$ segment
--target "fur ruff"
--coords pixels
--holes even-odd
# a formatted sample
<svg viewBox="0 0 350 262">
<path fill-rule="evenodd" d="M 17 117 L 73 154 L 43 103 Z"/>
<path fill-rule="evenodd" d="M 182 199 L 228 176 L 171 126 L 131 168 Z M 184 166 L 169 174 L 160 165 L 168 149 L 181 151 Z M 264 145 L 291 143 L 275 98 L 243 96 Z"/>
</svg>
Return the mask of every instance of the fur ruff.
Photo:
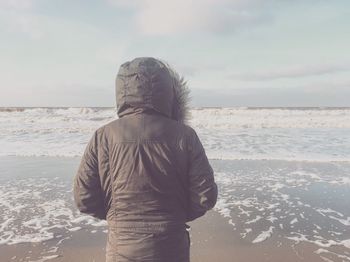
<svg viewBox="0 0 350 262">
<path fill-rule="evenodd" d="M 172 119 L 176 120 L 185 124 L 188 124 L 189 119 L 190 115 L 189 108 L 189 103 L 191 99 L 190 94 L 190 90 L 187 85 L 187 83 L 184 78 L 184 77 L 181 76 L 168 64 L 162 61 L 166 66 L 173 78 L 174 84 L 173 83 L 174 93 L 174 97 L 172 113 Z"/>
</svg>

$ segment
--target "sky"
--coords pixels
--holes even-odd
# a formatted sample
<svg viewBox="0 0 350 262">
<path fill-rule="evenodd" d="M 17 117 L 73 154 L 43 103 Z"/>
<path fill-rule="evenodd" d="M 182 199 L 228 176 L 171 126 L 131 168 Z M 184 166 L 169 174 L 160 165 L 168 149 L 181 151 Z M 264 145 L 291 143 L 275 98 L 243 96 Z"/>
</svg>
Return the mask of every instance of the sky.
<svg viewBox="0 0 350 262">
<path fill-rule="evenodd" d="M 0 0 L 0 106 L 115 106 L 114 83 L 119 66 L 125 62 L 141 56 L 150 56 L 165 60 L 184 76 L 191 91 L 191 106 L 350 106 L 350 1 L 346 0 L 172 0 Z"/>
</svg>

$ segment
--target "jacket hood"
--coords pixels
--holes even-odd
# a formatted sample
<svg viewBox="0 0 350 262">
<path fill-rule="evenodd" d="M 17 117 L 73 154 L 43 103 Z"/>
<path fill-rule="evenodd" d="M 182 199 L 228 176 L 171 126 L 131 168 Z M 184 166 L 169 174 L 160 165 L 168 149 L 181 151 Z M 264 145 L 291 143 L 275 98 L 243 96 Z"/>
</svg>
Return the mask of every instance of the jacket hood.
<svg viewBox="0 0 350 262">
<path fill-rule="evenodd" d="M 146 111 L 151 110 L 178 121 L 183 122 L 187 120 L 188 114 L 189 90 L 183 77 L 182 77 L 166 63 L 157 59 L 149 57 L 141 57 L 125 63 L 121 65 L 116 78 L 116 92 L 117 112 L 119 117 Z"/>
</svg>

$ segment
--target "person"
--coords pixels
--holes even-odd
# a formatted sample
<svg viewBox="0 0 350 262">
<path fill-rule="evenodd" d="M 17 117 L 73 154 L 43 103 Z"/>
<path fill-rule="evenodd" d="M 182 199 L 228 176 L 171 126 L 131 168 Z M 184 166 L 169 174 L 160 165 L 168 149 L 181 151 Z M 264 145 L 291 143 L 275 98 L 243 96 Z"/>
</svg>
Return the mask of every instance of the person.
<svg viewBox="0 0 350 262">
<path fill-rule="evenodd" d="M 166 63 L 154 58 L 142 57 L 122 64 L 116 78 L 116 94 L 118 119 L 103 126 L 94 133 L 86 148 L 74 180 L 74 199 L 79 210 L 94 217 L 107 220 L 108 230 L 106 253 L 106 261 L 143 261 L 182 262 L 189 261 L 190 241 L 186 223 L 202 216 L 215 205 L 217 198 L 217 188 L 212 170 L 202 145 L 195 131 L 185 123 L 188 109 L 188 99 L 189 91 L 184 80 Z"/>
</svg>

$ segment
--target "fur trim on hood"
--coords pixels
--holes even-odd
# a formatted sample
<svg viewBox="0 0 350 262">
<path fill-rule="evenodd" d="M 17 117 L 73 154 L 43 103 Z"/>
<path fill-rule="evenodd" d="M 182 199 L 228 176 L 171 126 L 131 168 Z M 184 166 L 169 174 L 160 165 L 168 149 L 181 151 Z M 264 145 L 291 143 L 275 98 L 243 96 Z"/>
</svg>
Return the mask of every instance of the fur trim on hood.
<svg viewBox="0 0 350 262">
<path fill-rule="evenodd" d="M 190 91 L 185 80 L 171 67 L 165 62 L 154 58 L 142 57 L 123 64 L 121 66 L 116 79 L 116 88 L 117 110 L 119 117 L 130 114 L 138 113 L 150 109 L 155 111 L 180 122 L 186 123 L 189 116 L 189 109 Z"/>
<path fill-rule="evenodd" d="M 179 75 L 175 70 L 166 63 L 165 63 L 169 71 L 172 75 L 174 80 L 174 95 L 175 93 L 173 104 L 172 118 L 175 120 L 185 123 L 188 122 L 189 118 L 189 110 L 190 94 L 190 90 L 187 85 L 187 83 L 184 78 L 184 77 Z"/>
</svg>

